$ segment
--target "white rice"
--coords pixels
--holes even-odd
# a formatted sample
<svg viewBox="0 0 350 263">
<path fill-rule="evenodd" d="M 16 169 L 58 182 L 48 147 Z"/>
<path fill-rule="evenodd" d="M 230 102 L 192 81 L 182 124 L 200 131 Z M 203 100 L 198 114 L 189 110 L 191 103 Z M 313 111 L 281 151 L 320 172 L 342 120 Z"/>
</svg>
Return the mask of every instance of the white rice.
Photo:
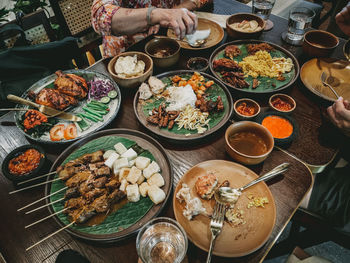
<svg viewBox="0 0 350 263">
<path fill-rule="evenodd" d="M 189 85 L 184 86 L 186 87 L 180 87 L 172 86 L 167 88 L 168 93 L 169 91 L 169 97 L 165 100 L 169 103 L 169 105 L 166 109 L 166 111 L 181 111 L 188 105 L 189 105 L 194 108 L 195 107 L 195 103 L 197 99 L 195 94 L 191 86 Z"/>
</svg>

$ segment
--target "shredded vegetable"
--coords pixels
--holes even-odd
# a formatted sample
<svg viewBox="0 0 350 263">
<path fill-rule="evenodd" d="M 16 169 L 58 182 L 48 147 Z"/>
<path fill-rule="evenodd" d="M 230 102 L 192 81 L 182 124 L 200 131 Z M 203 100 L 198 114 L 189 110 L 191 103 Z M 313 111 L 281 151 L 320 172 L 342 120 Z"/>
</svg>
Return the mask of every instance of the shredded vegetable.
<svg viewBox="0 0 350 263">
<path fill-rule="evenodd" d="M 89 100 L 94 99 L 99 100 L 104 97 L 108 96 L 108 93 L 113 90 L 115 90 L 114 86 L 113 85 L 110 80 L 103 80 L 95 77 L 93 80 L 88 82 L 89 87 L 90 86 L 89 90 L 88 97 Z"/>
</svg>

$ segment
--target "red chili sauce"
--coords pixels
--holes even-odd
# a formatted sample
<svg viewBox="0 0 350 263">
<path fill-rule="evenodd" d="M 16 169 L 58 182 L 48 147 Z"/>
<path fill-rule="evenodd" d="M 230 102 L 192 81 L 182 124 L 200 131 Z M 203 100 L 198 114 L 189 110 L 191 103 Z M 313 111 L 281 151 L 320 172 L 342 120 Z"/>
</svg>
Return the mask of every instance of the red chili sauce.
<svg viewBox="0 0 350 263">
<path fill-rule="evenodd" d="M 42 155 L 41 153 L 34 149 L 29 149 L 25 151 L 25 152 L 10 160 L 8 167 L 10 173 L 14 175 L 23 175 L 27 174 L 36 169 L 39 165 Z"/>
<path fill-rule="evenodd" d="M 280 98 L 277 98 L 272 101 L 272 105 L 276 108 L 282 111 L 288 111 L 292 109 L 293 107 L 293 105 L 286 101 Z"/>
</svg>

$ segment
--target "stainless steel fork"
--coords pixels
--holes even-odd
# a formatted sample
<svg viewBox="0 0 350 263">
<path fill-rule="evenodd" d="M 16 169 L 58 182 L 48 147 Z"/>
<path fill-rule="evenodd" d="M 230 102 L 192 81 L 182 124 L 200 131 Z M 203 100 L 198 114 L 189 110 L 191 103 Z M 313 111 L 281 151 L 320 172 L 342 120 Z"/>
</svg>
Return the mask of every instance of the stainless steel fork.
<svg viewBox="0 0 350 263">
<path fill-rule="evenodd" d="M 207 263 L 211 262 L 211 257 L 213 248 L 215 244 L 215 241 L 217 237 L 221 232 L 223 225 L 225 213 L 226 209 L 225 204 L 217 202 L 216 201 L 213 214 L 210 223 L 210 228 L 212 236 L 211 235 L 211 240 L 210 247 L 208 253 L 207 259 Z"/>
</svg>

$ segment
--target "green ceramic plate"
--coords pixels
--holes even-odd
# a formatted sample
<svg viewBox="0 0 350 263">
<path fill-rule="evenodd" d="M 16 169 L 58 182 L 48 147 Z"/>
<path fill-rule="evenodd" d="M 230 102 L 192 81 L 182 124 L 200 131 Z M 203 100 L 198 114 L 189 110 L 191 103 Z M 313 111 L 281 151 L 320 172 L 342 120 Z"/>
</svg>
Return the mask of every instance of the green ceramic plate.
<svg viewBox="0 0 350 263">
<path fill-rule="evenodd" d="M 130 147 L 137 148 L 140 156 L 144 156 L 156 161 L 159 165 L 161 169 L 161 173 L 165 181 L 165 186 L 161 188 L 165 191 L 167 197 L 165 201 L 159 205 L 155 205 L 148 197 L 144 198 L 141 197 L 140 201 L 135 203 L 127 203 L 117 210 L 108 215 L 102 223 L 93 226 L 73 224 L 67 231 L 80 238 L 100 242 L 112 242 L 125 237 L 135 232 L 146 222 L 158 214 L 165 204 L 170 192 L 172 183 L 171 168 L 170 163 L 164 150 L 159 143 L 150 137 L 142 133 L 136 131 L 120 129 L 114 129 L 96 133 L 87 138 L 75 143 L 60 155 L 50 170 L 54 171 L 58 166 L 76 158 L 84 154 L 93 152 L 101 149 L 106 150 L 112 149 L 115 144 L 119 142 L 123 143 L 128 148 Z M 46 191 L 48 195 L 64 187 L 64 183 L 59 180 L 48 185 Z M 62 227 L 70 223 L 68 216 L 60 212 L 56 217 L 56 220 Z M 64 208 L 64 202 L 60 202 L 53 204 L 50 208 L 50 212 L 54 213 Z M 64 197 L 65 190 L 47 198 L 47 202 L 52 202 Z M 56 175 L 50 179 L 58 177 Z"/>
<path fill-rule="evenodd" d="M 146 118 L 149 116 L 149 112 L 154 108 L 157 107 L 164 102 L 164 99 L 155 100 L 145 104 L 139 102 L 139 92 L 137 92 L 134 98 L 134 110 L 138 119 L 142 125 L 152 132 L 160 136 L 174 141 L 183 142 L 201 139 L 213 133 L 222 127 L 228 120 L 232 114 L 233 106 L 232 98 L 227 88 L 216 79 L 209 75 L 201 72 L 201 75 L 205 77 L 206 81 L 213 80 L 214 82 L 213 86 L 207 89 L 206 93 L 207 97 L 216 101 L 217 97 L 221 96 L 224 106 L 224 110 L 221 112 L 210 113 L 209 117 L 209 129 L 202 134 L 198 134 L 196 129 L 192 131 L 183 128 L 179 130 L 176 124 L 170 131 L 166 128 L 160 128 L 147 122 Z M 178 75 L 183 78 L 188 79 L 193 75 L 194 71 L 181 70 L 163 73 L 156 76 L 169 86 L 171 83 L 171 78 L 176 75 Z"/>
<path fill-rule="evenodd" d="M 215 77 L 219 79 L 223 82 L 229 87 L 242 92 L 251 93 L 258 93 L 262 94 L 267 93 L 271 93 L 285 89 L 292 85 L 298 77 L 300 69 L 299 64 L 295 57 L 290 52 L 283 48 L 275 44 L 267 42 L 256 40 L 240 40 L 227 43 L 217 48 L 212 54 L 210 58 L 210 67 L 211 71 Z M 268 43 L 275 48 L 270 53 L 272 57 L 280 57 L 291 58 L 294 65 L 293 69 L 289 72 L 283 74 L 285 81 L 279 81 L 274 78 L 262 77 L 257 78 L 260 83 L 258 87 L 254 90 L 252 87 L 253 78 L 250 76 L 244 79 L 250 84 L 250 87 L 245 89 L 241 89 L 234 86 L 228 83 L 224 80 L 219 72 L 214 71 L 213 66 L 213 61 L 224 57 L 224 51 L 227 45 L 235 45 L 239 47 L 242 53 L 241 55 L 234 58 L 235 61 L 238 62 L 242 61 L 244 57 L 248 56 L 247 47 L 248 44 L 258 44 L 261 43 Z"/>
</svg>

